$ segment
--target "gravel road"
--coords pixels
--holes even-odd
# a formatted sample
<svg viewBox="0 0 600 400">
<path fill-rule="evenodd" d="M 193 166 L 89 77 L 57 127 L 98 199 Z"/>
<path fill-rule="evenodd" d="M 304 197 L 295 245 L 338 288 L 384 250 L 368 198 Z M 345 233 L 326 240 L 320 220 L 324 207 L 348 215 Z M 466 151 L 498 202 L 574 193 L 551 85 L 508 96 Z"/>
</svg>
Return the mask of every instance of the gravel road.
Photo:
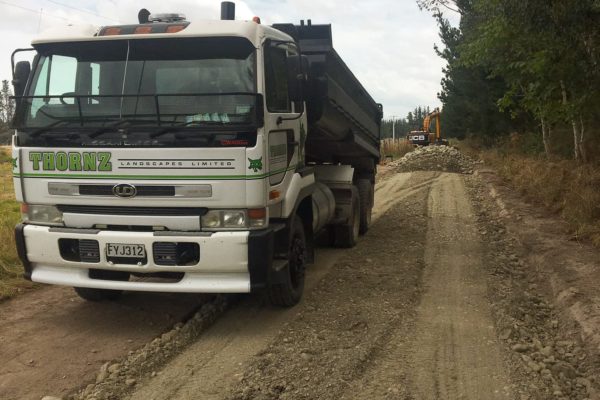
<svg viewBox="0 0 600 400">
<path fill-rule="evenodd" d="M 119 303 L 103 305 L 98 309 L 75 300 L 65 289 L 47 288 L 0 305 L 0 313 L 17 313 L 0 326 L 0 354 L 12 354 L 0 369 L 0 399 L 39 399 L 44 395 L 62 396 L 66 399 L 180 399 L 271 400 L 280 399 L 519 399 L 598 399 L 599 349 L 593 346 L 599 327 L 588 317 L 584 330 L 545 284 L 545 275 L 529 264 L 534 249 L 507 228 L 507 209 L 479 174 L 471 175 L 472 164 L 453 174 L 442 164 L 438 171 L 389 172 L 377 186 L 373 227 L 353 250 L 317 249 L 317 262 L 308 270 L 305 297 L 299 305 L 286 311 L 268 306 L 261 296 L 193 297 L 130 295 Z M 69 357 L 74 361 L 67 378 L 60 377 Z M 592 303 L 581 297 L 578 302 L 592 308 Z M 568 284 L 576 288 L 575 276 Z M 17 383 L 34 382 L 28 386 Z"/>
</svg>

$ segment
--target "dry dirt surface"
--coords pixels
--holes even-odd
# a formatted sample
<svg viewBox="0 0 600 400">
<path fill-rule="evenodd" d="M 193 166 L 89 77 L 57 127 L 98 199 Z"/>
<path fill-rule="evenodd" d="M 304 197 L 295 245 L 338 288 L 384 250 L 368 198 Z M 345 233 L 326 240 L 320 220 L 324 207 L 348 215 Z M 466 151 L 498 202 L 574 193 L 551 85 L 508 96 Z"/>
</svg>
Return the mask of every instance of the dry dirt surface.
<svg viewBox="0 0 600 400">
<path fill-rule="evenodd" d="M 89 303 L 77 297 L 72 288 L 44 287 L 0 304 L 0 400 L 38 400 L 49 393 L 60 396 L 65 395 L 83 383 L 95 379 L 98 369 L 106 362 L 123 356 L 173 327 L 176 323 L 195 311 L 199 305 L 205 301 L 205 296 L 190 295 L 178 296 L 163 294 L 150 294 L 128 293 L 120 302 Z"/>
<path fill-rule="evenodd" d="M 598 250 L 568 240 L 556 221 L 542 215 L 529 215 L 527 205 L 499 184 L 490 171 L 450 173 L 443 160 L 431 171 L 388 173 L 377 186 L 373 227 L 353 250 L 318 248 L 317 261 L 308 271 L 305 296 L 298 306 L 285 310 L 270 307 L 261 296 L 186 297 L 158 295 L 131 294 L 118 303 L 84 304 L 64 289 L 48 288 L 0 305 L 0 313 L 10 318 L 0 326 L 0 354 L 10 350 L 9 362 L 0 367 L 0 399 L 39 398 L 43 395 L 56 395 L 68 399 L 224 399 L 228 400 L 323 399 L 508 399 L 527 400 L 548 399 L 599 400 L 600 361 L 597 284 L 600 279 Z M 61 380 L 61 370 L 71 362 L 83 371 Z M 34 374 L 38 359 L 32 353 L 46 357 L 38 368 L 46 373 Z M 20 371 L 17 379 L 9 371 Z"/>
</svg>

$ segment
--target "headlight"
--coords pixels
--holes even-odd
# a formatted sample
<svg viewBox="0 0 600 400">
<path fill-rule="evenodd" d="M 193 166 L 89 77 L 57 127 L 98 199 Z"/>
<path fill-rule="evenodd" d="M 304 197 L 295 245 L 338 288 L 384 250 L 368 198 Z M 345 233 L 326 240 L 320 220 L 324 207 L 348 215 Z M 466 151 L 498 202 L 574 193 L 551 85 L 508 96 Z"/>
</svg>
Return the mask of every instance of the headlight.
<svg viewBox="0 0 600 400">
<path fill-rule="evenodd" d="M 202 223 L 202 227 L 205 228 L 211 229 L 220 228 L 221 226 L 221 212 L 219 211 L 209 211 L 208 213 L 203 216 L 201 221 Z"/>
<path fill-rule="evenodd" d="M 21 204 L 21 211 L 23 222 L 27 222 L 35 224 L 59 226 L 63 226 L 63 214 L 56 206 Z"/>
<path fill-rule="evenodd" d="M 223 211 L 223 228 L 246 228 L 246 211 L 245 210 L 241 211 Z"/>
<path fill-rule="evenodd" d="M 267 213 L 265 208 L 260 209 L 240 210 L 209 210 L 202 218 L 202 229 L 210 231 L 213 230 L 232 230 L 255 229 L 263 228 L 267 226 Z"/>
</svg>

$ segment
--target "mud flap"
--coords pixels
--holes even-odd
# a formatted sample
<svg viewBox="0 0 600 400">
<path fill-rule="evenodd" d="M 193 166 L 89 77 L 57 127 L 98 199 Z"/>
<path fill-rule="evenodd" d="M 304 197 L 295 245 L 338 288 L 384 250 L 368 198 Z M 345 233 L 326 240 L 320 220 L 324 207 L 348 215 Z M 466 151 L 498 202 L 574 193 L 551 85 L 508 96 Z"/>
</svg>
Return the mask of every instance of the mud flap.
<svg viewBox="0 0 600 400">
<path fill-rule="evenodd" d="M 18 224 L 15 228 L 15 239 L 18 257 L 19 257 L 23 265 L 24 269 L 23 278 L 31 281 L 32 272 L 32 268 L 30 263 L 27 257 L 27 253 L 25 241 L 24 232 L 25 224 Z"/>
</svg>

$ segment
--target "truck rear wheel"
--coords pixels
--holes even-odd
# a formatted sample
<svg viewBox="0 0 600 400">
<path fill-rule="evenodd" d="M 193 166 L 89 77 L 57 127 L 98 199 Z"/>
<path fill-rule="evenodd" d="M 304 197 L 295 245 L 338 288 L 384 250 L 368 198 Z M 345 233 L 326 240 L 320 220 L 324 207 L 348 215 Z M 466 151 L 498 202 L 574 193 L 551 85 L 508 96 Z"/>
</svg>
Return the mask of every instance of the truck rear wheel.
<svg viewBox="0 0 600 400">
<path fill-rule="evenodd" d="M 360 206 L 360 226 L 359 233 L 362 235 L 366 234 L 371 224 L 373 203 L 374 189 L 373 185 L 369 179 L 359 179 L 357 182 L 357 186 L 359 194 Z"/>
<path fill-rule="evenodd" d="M 334 226 L 335 247 L 351 248 L 356 245 L 360 232 L 360 225 L 361 221 L 360 214 L 360 197 L 357 189 L 354 185 L 352 188 L 351 203 L 351 213 L 346 224 Z"/>
<path fill-rule="evenodd" d="M 285 268 L 283 283 L 270 284 L 268 288 L 268 293 L 271 303 L 278 306 L 289 307 L 296 305 L 300 300 L 302 296 L 304 287 L 307 252 L 306 239 L 302 220 L 298 216 L 294 216 L 290 232 L 287 264 Z"/>
<path fill-rule="evenodd" d="M 119 290 L 100 289 L 92 288 L 75 287 L 74 289 L 78 296 L 88 301 L 98 302 L 101 301 L 113 301 L 118 299 L 122 295 L 123 291 Z M 90 277 L 94 279 L 106 280 L 128 281 L 130 273 L 121 271 L 89 270 Z"/>
</svg>

